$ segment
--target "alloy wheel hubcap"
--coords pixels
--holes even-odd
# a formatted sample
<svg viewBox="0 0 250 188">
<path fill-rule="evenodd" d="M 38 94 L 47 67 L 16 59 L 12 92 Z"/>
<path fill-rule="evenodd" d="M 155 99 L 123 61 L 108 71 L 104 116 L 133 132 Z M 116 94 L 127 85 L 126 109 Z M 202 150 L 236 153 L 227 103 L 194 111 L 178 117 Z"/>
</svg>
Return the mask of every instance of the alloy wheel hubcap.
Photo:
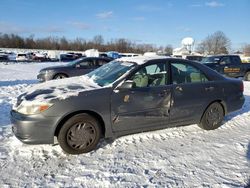
<svg viewBox="0 0 250 188">
<path fill-rule="evenodd" d="M 86 148 L 92 144 L 96 138 L 96 131 L 93 125 L 89 123 L 83 122 L 81 122 L 74 125 L 68 130 L 67 135 L 67 141 L 70 147 L 71 147 L 77 150 L 85 149 Z"/>
<path fill-rule="evenodd" d="M 57 76 L 56 79 L 62 79 L 66 77 L 62 75 L 61 75 L 59 76 Z"/>
<path fill-rule="evenodd" d="M 212 126 L 214 126 L 218 124 L 221 120 L 221 112 L 219 108 L 218 107 L 214 107 L 210 109 L 207 114 L 207 123 Z"/>
</svg>

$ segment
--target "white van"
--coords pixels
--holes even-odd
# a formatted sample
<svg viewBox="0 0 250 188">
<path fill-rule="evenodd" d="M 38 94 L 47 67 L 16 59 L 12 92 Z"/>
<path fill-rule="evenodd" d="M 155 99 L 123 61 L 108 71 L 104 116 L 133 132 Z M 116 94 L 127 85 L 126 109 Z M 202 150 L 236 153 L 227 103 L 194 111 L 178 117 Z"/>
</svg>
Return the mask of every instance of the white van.
<svg viewBox="0 0 250 188">
<path fill-rule="evenodd" d="M 29 59 L 29 58 L 28 54 L 22 53 L 18 53 L 16 56 L 16 61 L 28 61 Z"/>
</svg>

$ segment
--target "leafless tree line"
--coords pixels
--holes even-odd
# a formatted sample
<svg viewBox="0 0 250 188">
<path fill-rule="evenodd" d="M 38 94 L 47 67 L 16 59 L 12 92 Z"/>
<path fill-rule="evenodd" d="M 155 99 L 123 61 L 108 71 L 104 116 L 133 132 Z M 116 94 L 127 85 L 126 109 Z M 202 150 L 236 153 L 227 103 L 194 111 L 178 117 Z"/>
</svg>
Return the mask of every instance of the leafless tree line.
<svg viewBox="0 0 250 188">
<path fill-rule="evenodd" d="M 53 37 L 39 38 L 37 39 L 32 35 L 28 37 L 22 37 L 18 35 L 14 34 L 0 34 L 0 47 L 5 48 L 39 49 L 56 50 L 63 50 L 84 51 L 91 48 L 97 49 L 102 52 L 111 51 L 117 51 L 123 53 L 140 53 L 156 51 L 160 51 L 166 54 L 172 55 L 173 49 L 171 45 L 161 46 L 160 47 L 152 44 L 139 44 L 130 40 L 122 38 L 118 39 L 113 39 L 109 41 L 105 41 L 101 35 L 94 36 L 92 40 L 88 40 L 81 38 L 77 38 L 73 40 L 69 40 L 64 37 Z M 231 41 L 222 31 L 218 31 L 208 36 L 197 45 L 196 51 L 207 55 L 226 54 L 230 53 L 231 45 Z M 250 44 L 246 44 L 242 49 L 242 52 L 246 55 L 250 56 Z"/>
<path fill-rule="evenodd" d="M 94 48 L 104 52 L 107 51 L 116 51 L 124 53 L 142 53 L 150 51 L 158 51 L 160 50 L 165 53 L 172 54 L 172 47 L 169 45 L 157 47 L 157 46 L 150 44 L 138 44 L 132 41 L 123 38 L 119 39 L 113 39 L 109 41 L 105 42 L 101 35 L 95 36 L 92 40 L 88 40 L 81 38 L 77 38 L 73 40 L 69 40 L 64 37 L 50 37 L 35 39 L 33 35 L 26 37 L 22 37 L 18 35 L 14 34 L 0 34 L 0 47 L 5 48 L 13 48 L 32 49 L 36 49 L 59 50 L 64 50 L 83 51 Z"/>
<path fill-rule="evenodd" d="M 244 44 L 242 51 L 243 49 L 243 53 L 247 56 L 250 56 L 250 44 L 246 44 L 245 46 Z"/>
<path fill-rule="evenodd" d="M 223 54 L 228 54 L 230 50 L 231 46 L 231 42 L 229 38 L 221 31 L 218 31 L 212 34 L 207 36 L 198 46 L 196 50 L 201 53 L 204 54 L 210 55 Z"/>
<path fill-rule="evenodd" d="M 201 53 L 204 54 L 209 55 L 226 54 L 230 53 L 231 49 L 231 41 L 222 31 L 218 31 L 214 33 L 210 35 L 209 35 L 199 44 L 198 45 L 196 50 Z M 242 48 L 237 51 L 241 52 L 246 56 L 250 56 L 250 44 L 245 44 L 247 45 L 242 46 Z"/>
</svg>

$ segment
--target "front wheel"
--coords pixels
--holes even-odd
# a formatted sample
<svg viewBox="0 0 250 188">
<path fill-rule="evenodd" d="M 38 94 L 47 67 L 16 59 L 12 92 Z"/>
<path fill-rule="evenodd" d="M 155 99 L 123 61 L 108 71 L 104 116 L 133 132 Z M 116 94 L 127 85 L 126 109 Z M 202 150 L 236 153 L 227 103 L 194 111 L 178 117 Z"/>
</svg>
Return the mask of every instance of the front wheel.
<svg viewBox="0 0 250 188">
<path fill-rule="evenodd" d="M 64 74 L 58 74 L 54 76 L 54 79 L 63 79 L 68 77 Z"/>
<path fill-rule="evenodd" d="M 245 76 L 244 77 L 245 82 L 246 81 L 250 81 L 250 71 L 246 72 Z"/>
<path fill-rule="evenodd" d="M 199 122 L 199 127 L 206 130 L 212 130 L 216 129 L 221 126 L 224 116 L 224 112 L 223 108 L 221 104 L 217 102 L 214 102 L 207 108 L 203 115 L 200 124 Z"/>
<path fill-rule="evenodd" d="M 100 139 L 101 133 L 100 125 L 98 121 L 93 117 L 87 114 L 83 113 L 74 116 L 67 121 L 66 122 L 62 127 L 59 132 L 58 136 L 58 140 L 59 144 L 63 150 L 67 153 L 72 154 L 77 154 L 86 153 L 91 151 L 96 148 L 96 146 L 98 143 Z"/>
</svg>

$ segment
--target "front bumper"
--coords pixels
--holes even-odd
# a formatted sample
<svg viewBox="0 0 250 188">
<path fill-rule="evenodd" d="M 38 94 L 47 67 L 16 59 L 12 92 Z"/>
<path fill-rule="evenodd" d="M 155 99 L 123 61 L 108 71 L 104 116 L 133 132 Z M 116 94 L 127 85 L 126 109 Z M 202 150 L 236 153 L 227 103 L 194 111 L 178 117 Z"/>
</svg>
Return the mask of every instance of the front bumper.
<svg viewBox="0 0 250 188">
<path fill-rule="evenodd" d="M 37 76 L 37 78 L 39 81 L 40 82 L 44 82 L 50 80 L 54 79 L 53 78 L 53 74 L 43 73 L 40 72 Z"/>
<path fill-rule="evenodd" d="M 12 125 L 13 123 L 12 130 L 14 134 L 18 139 L 24 143 L 29 144 L 53 144 L 54 142 L 54 133 L 57 123 L 60 119 L 57 117 L 46 117 L 40 114 L 36 115 L 24 115 L 12 110 L 10 114 Z"/>
</svg>

